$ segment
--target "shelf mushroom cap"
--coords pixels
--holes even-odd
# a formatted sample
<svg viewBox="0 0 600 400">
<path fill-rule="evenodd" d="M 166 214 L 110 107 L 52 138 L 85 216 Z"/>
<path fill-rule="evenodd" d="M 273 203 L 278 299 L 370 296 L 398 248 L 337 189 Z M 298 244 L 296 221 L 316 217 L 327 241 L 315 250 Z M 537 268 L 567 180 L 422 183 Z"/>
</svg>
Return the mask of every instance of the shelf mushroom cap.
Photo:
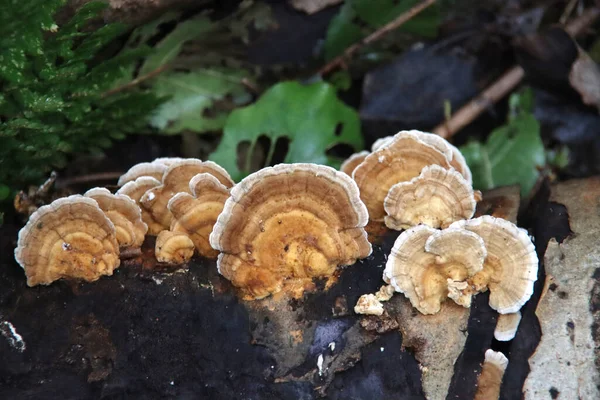
<svg viewBox="0 0 600 400">
<path fill-rule="evenodd" d="M 522 316 L 520 310 L 515 313 L 505 314 L 499 314 L 497 321 L 496 327 L 494 333 L 494 337 L 499 341 L 509 341 L 513 339 L 516 335 Z"/>
<path fill-rule="evenodd" d="M 360 190 L 360 195 L 368 210 L 371 221 L 383 221 L 386 214 L 384 208 L 384 200 L 392 186 L 400 182 L 409 181 L 419 175 L 424 167 L 431 165 L 438 165 L 446 169 L 450 169 L 449 161 L 441 151 L 419 139 L 417 135 L 404 131 L 397 134 L 390 143 L 369 154 L 365 159 L 353 172 L 353 178 L 356 182 Z"/>
<path fill-rule="evenodd" d="M 120 187 L 124 186 L 126 183 L 134 181 L 141 177 L 151 177 L 160 181 L 164 173 L 167 169 L 167 165 L 159 162 L 154 161 L 152 162 L 145 162 L 137 164 L 133 166 L 125 173 L 119 178 L 117 185 Z"/>
<path fill-rule="evenodd" d="M 423 132 L 415 130 L 408 131 L 417 136 L 419 139 L 432 146 L 444 153 L 452 168 L 459 172 L 470 185 L 472 185 L 472 174 L 464 157 L 458 149 L 445 139 L 438 135 L 433 133 Z"/>
<path fill-rule="evenodd" d="M 140 200 L 141 206 L 150 212 L 154 220 L 158 222 L 164 229 L 169 229 L 172 219 L 172 215 L 167 206 L 169 200 L 176 194 L 180 192 L 190 193 L 189 184 L 190 180 L 196 175 L 202 173 L 208 173 L 214 176 L 225 186 L 229 188 L 234 184 L 226 170 L 215 163 L 210 161 L 203 161 L 196 159 L 184 159 L 172 162 L 163 176 L 161 185 L 151 189 L 144 194 Z"/>
<path fill-rule="evenodd" d="M 154 178 L 146 176 L 142 176 L 133 181 L 128 182 L 121 187 L 116 193 L 118 195 L 125 195 L 135 201 L 139 207 L 141 197 L 149 190 L 160 185 L 160 181 Z M 163 229 L 162 225 L 153 219 L 151 214 L 147 210 L 140 206 L 142 221 L 148 226 L 147 234 L 155 236 Z"/>
<path fill-rule="evenodd" d="M 195 247 L 191 239 L 184 233 L 164 230 L 158 234 L 155 246 L 155 255 L 158 262 L 176 265 L 183 264 L 189 261 L 193 256 Z"/>
<path fill-rule="evenodd" d="M 345 173 L 351 177 L 354 170 L 366 157 L 370 153 L 367 151 L 361 151 L 353 154 L 340 165 L 340 171 Z"/>
<path fill-rule="evenodd" d="M 532 296 L 534 283 L 537 279 L 538 267 L 538 258 L 533 244 L 527 232 L 506 220 L 485 215 L 474 219 L 454 222 L 450 227 L 464 229 L 474 232 L 482 238 L 488 253 L 483 270 L 477 273 L 471 280 L 473 286 L 479 291 L 490 290 L 490 306 L 501 314 L 516 313 Z"/>
<path fill-rule="evenodd" d="M 434 314 L 440 310 L 441 304 L 448 297 L 452 298 L 456 303 L 469 308 L 471 302 L 471 291 L 460 291 L 466 288 L 468 279 L 482 269 L 486 253 L 482 239 L 468 231 L 456 229 L 450 229 L 439 231 L 425 225 L 419 225 L 403 232 L 396 241 L 388 258 L 384 272 L 384 280 L 389 281 L 396 291 L 403 293 L 410 300 L 412 305 L 423 314 Z"/>
<path fill-rule="evenodd" d="M 192 240 L 198 253 L 206 258 L 217 258 L 219 252 L 212 248 L 209 241 L 209 236 L 218 217 L 221 212 L 229 195 L 229 189 L 222 184 L 212 174 L 204 173 L 195 176 L 190 180 L 189 187 L 192 194 L 186 193 L 178 193 L 168 201 L 168 208 L 173 215 L 170 231 L 186 233 Z"/>
<path fill-rule="evenodd" d="M 100 208 L 111 221 L 115 227 L 117 239 L 121 250 L 134 249 L 138 249 L 142 246 L 148 227 L 142 220 L 140 207 L 128 196 L 121 194 L 112 194 L 107 188 L 94 188 L 87 191 L 84 196 L 95 200 Z"/>
<path fill-rule="evenodd" d="M 213 248 L 221 251 L 217 263 L 219 272 L 241 290 L 245 298 L 252 299 L 263 298 L 282 289 L 286 280 L 312 281 L 314 277 L 331 278 L 338 266 L 352 264 L 358 259 L 370 255 L 371 249 L 364 228 L 368 221 L 367 211 L 359 196 L 358 187 L 347 175 L 325 166 L 313 164 L 280 164 L 274 167 L 268 167 L 248 176 L 231 190 L 231 197 L 227 200 L 210 236 L 210 242 Z"/>
<path fill-rule="evenodd" d="M 25 226 L 19 232 L 15 258 L 25 271 L 28 286 L 47 285 L 62 278 L 82 279 L 91 282 L 105 275 L 111 275 L 120 264 L 119 251 L 115 227 L 102 211 L 95 200 L 78 195 L 58 199 L 34 212 Z"/>
<path fill-rule="evenodd" d="M 448 170 L 436 165 L 424 167 L 419 176 L 407 182 L 400 182 L 391 187 L 384 201 L 384 208 L 386 212 L 385 223 L 388 228 L 399 230 L 405 229 L 420 224 L 424 224 L 434 228 L 445 228 L 457 220 L 468 219 L 474 215 L 476 206 L 475 194 L 470 184 L 456 171 L 452 169 Z"/>
</svg>

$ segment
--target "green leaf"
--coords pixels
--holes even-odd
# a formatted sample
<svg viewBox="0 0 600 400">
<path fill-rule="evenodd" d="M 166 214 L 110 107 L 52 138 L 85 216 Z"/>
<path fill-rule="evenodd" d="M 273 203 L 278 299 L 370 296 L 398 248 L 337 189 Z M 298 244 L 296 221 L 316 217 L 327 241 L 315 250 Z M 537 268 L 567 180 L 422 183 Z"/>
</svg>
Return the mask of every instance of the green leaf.
<svg viewBox="0 0 600 400">
<path fill-rule="evenodd" d="M 333 18 L 328 28 L 324 48 L 324 55 L 326 60 L 330 60 L 339 55 L 347 48 L 377 29 L 388 23 L 417 4 L 420 0 L 346 0 L 338 15 Z M 404 32 L 430 38 L 436 36 L 440 22 L 440 9 L 437 3 L 430 6 L 401 26 L 398 30 Z M 364 24 L 371 29 L 363 29 Z"/>
<path fill-rule="evenodd" d="M 149 56 L 141 67 L 139 74 L 144 75 L 159 68 L 174 59 L 179 53 L 183 44 L 187 41 L 197 37 L 211 29 L 212 25 L 210 20 L 205 15 L 197 18 L 191 19 L 178 24 L 175 29 L 156 45 L 154 53 Z"/>
<path fill-rule="evenodd" d="M 264 135 L 270 139 L 271 145 L 264 164 L 269 166 L 273 155 L 275 144 L 278 138 L 288 138 L 290 142 L 284 163 L 307 162 L 332 165 L 339 165 L 339 160 L 327 155 L 326 151 L 338 144 L 346 144 L 357 150 L 363 148 L 363 141 L 360 132 L 360 121 L 357 113 L 337 98 L 335 88 L 329 84 L 320 82 L 305 86 L 297 82 L 282 82 L 270 88 L 255 104 L 233 111 L 227 119 L 222 140 L 215 152 L 211 154 L 210 159 L 218 163 L 228 170 L 234 179 L 239 180 L 250 172 L 250 156 L 253 152 L 249 150 L 243 167 L 238 169 L 238 147 L 245 145 L 252 149 L 256 146 L 259 137 Z"/>
<path fill-rule="evenodd" d="M 0 201 L 2 201 L 8 198 L 10 195 L 11 190 L 10 189 L 7 185 L 1 184 L 0 185 Z"/>
<path fill-rule="evenodd" d="M 227 96 L 232 98 L 235 104 L 247 102 L 250 98 L 241 82 L 246 73 L 233 70 L 215 70 L 202 69 L 187 73 L 169 73 L 161 75 L 155 80 L 154 91 L 158 98 L 167 96 L 171 99 L 162 104 L 150 120 L 150 124 L 165 133 L 173 134 L 186 130 L 191 130 L 199 133 L 222 129 L 227 113 L 217 111 L 212 117 L 205 114 L 212 108 L 216 101 L 222 100 Z"/>
<path fill-rule="evenodd" d="M 540 171 L 546 163 L 545 151 L 540 135 L 540 125 L 532 114 L 520 114 L 512 119 L 508 124 L 493 131 L 485 144 L 477 142 L 471 142 L 459 149 L 465 157 L 473 175 L 473 184 L 476 189 L 484 190 L 503 185 L 520 184 L 522 197 L 528 195 L 540 176 Z"/>
</svg>

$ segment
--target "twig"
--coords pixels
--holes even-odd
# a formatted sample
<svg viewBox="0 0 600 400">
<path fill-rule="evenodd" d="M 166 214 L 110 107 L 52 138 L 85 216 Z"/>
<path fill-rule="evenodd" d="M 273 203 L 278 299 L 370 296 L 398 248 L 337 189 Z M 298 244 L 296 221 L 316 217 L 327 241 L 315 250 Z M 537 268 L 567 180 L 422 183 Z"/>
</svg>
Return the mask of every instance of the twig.
<svg viewBox="0 0 600 400">
<path fill-rule="evenodd" d="M 154 77 L 164 71 L 167 67 L 169 66 L 165 64 L 148 73 L 138 77 L 127 83 L 109 90 L 102 94 L 102 97 L 106 97 L 134 87 L 145 81 Z"/>
<path fill-rule="evenodd" d="M 343 53 L 332 60 L 325 65 L 318 71 L 318 75 L 324 76 L 336 68 L 344 64 L 355 53 L 364 46 L 372 43 L 404 24 L 424 10 L 435 3 L 437 0 L 424 0 L 423 2 L 416 5 L 387 24 L 377 30 L 360 41 L 347 48 Z"/>
<path fill-rule="evenodd" d="M 86 183 L 100 181 L 117 180 L 124 172 L 105 172 L 103 173 L 99 173 L 77 176 L 61 180 L 62 179 L 58 179 L 56 183 L 56 188 L 62 188 L 77 184 L 81 184 Z"/>
<path fill-rule="evenodd" d="M 433 132 L 445 138 L 450 138 L 459 131 L 474 120 L 487 109 L 492 105 L 504 97 L 518 86 L 526 74 L 521 66 L 514 66 L 500 77 L 497 81 L 487 88 L 480 94 L 452 115 L 450 119 L 443 122 L 434 128 Z M 573 36 L 580 34 L 592 24 L 600 15 L 600 8 L 591 8 L 585 12 L 578 18 L 570 22 L 564 29 Z"/>
</svg>

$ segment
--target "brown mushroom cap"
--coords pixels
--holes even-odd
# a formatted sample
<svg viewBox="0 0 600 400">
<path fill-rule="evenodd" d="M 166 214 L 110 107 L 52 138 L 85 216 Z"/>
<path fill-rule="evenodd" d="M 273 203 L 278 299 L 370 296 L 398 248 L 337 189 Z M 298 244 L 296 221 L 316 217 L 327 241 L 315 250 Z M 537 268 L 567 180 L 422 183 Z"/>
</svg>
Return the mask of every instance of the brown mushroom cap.
<svg viewBox="0 0 600 400">
<path fill-rule="evenodd" d="M 503 376 L 508 364 L 508 360 L 503 353 L 488 349 L 485 354 L 485 357 L 481 373 L 478 379 L 477 387 L 477 391 L 473 400 L 497 400 L 499 397 L 501 384 L 503 379 Z"/>
<path fill-rule="evenodd" d="M 499 341 L 509 341 L 513 339 L 516 335 L 520 321 L 522 316 L 520 311 L 515 313 L 505 314 L 499 314 L 497 321 L 496 327 L 494 333 L 494 337 Z"/>
<path fill-rule="evenodd" d="M 115 227 L 118 242 L 121 250 L 132 249 L 138 249 L 142 246 L 148 228 L 141 218 L 141 208 L 129 197 L 122 194 L 112 194 L 107 188 L 94 188 L 87 191 L 84 196 L 95 200 L 100 208 L 111 221 Z"/>
<path fill-rule="evenodd" d="M 483 270 L 479 272 L 470 280 L 473 287 L 479 291 L 490 289 L 490 306 L 502 314 L 513 313 L 519 310 L 531 297 L 534 283 L 537 279 L 538 267 L 538 260 L 535 248 L 527 232 L 506 220 L 486 215 L 478 218 L 454 222 L 451 227 L 466 229 L 475 233 L 483 239 L 488 255 L 485 262 Z"/>
<path fill-rule="evenodd" d="M 173 215 L 170 231 L 185 233 L 192 239 L 199 254 L 208 258 L 214 258 L 218 257 L 218 251 L 212 248 L 209 241 L 209 237 L 217 218 L 222 211 L 226 200 L 229 196 L 229 189 L 219 182 L 217 178 L 207 173 L 203 173 L 195 176 L 190 180 L 189 187 L 192 194 L 182 193 L 177 194 L 169 200 L 168 208 Z"/>
<path fill-rule="evenodd" d="M 450 169 L 450 165 L 445 155 L 434 147 L 424 142 L 411 132 L 404 131 L 397 134 L 391 142 L 367 156 L 363 162 L 354 170 L 353 177 L 360 190 L 360 195 L 369 212 L 369 218 L 373 221 L 383 221 L 386 214 L 383 206 L 385 197 L 392 186 L 400 182 L 409 181 L 420 174 L 423 168 L 429 165 L 439 165 L 444 168 Z"/>
<path fill-rule="evenodd" d="M 190 193 L 189 184 L 190 180 L 196 175 L 202 173 L 208 173 L 214 176 L 225 186 L 229 188 L 234 184 L 229 175 L 223 168 L 211 161 L 203 161 L 195 159 L 183 159 L 172 163 L 164 174 L 161 185 L 151 189 L 144 194 L 140 200 L 141 206 L 145 209 L 150 212 L 154 220 L 158 222 L 165 229 L 169 229 L 172 219 L 172 215 L 167 206 L 169 200 L 176 194 L 180 192 Z"/>
<path fill-rule="evenodd" d="M 210 242 L 213 248 L 222 251 L 217 261 L 220 273 L 241 289 L 247 298 L 261 298 L 281 290 L 286 279 L 310 280 L 314 277 L 331 277 L 338 265 L 348 265 L 370 254 L 371 250 L 364 228 L 368 218 L 366 208 L 360 200 L 357 186 L 348 176 L 329 167 L 313 164 L 281 164 L 274 167 L 265 168 L 247 177 L 234 187 L 210 236 Z"/>
<path fill-rule="evenodd" d="M 421 140 L 430 145 L 436 148 L 444 154 L 450 163 L 451 167 L 460 173 L 468 183 L 470 185 L 472 185 L 472 174 L 464 157 L 458 149 L 445 139 L 436 134 L 414 130 L 408 131 L 416 136 Z"/>
<path fill-rule="evenodd" d="M 452 298 L 456 303 L 466 307 L 470 307 L 471 295 L 469 291 L 465 292 L 467 279 L 482 269 L 485 256 L 485 250 L 482 239 L 465 230 L 449 229 L 440 232 L 423 224 L 404 231 L 396 241 L 389 256 L 384 273 L 384 280 L 389 281 L 396 291 L 403 293 L 422 314 L 431 314 L 439 312 L 441 303 L 448 297 Z"/>
<path fill-rule="evenodd" d="M 82 279 L 90 282 L 98 279 L 103 275 L 112 275 L 114 269 L 120 265 L 119 248 L 114 225 L 105 215 L 94 200 L 78 195 L 55 200 L 51 204 L 41 207 L 32 214 L 27 224 L 19 232 L 18 245 L 15 251 L 15 259 L 25 270 L 28 287 L 40 284 L 47 285 L 62 278 Z"/>
<path fill-rule="evenodd" d="M 133 166 L 124 174 L 120 177 L 117 184 L 121 187 L 127 183 L 134 181 L 139 178 L 144 176 L 151 177 L 160 181 L 164 173 L 167 169 L 167 165 L 154 161 L 152 162 L 146 162 L 137 164 Z"/>
<path fill-rule="evenodd" d="M 179 232 L 173 232 L 164 230 L 158 234 L 155 246 L 155 255 L 158 262 L 178 265 L 188 262 L 192 257 L 195 249 L 194 244 L 190 238 L 186 234 Z"/>
<path fill-rule="evenodd" d="M 340 165 L 340 171 L 345 173 L 351 177 L 354 170 L 366 157 L 370 153 L 367 151 L 361 151 L 353 154 Z"/>
<path fill-rule="evenodd" d="M 121 187 L 116 193 L 118 195 L 126 195 L 136 202 L 139 207 L 141 197 L 149 190 L 160 185 L 160 181 L 151 177 L 143 176 L 138 178 L 134 181 L 128 182 Z M 155 221 L 150 213 L 142 207 L 140 207 L 142 220 L 148 226 L 147 234 L 155 236 L 163 229 L 162 225 Z"/>
<path fill-rule="evenodd" d="M 432 165 L 424 168 L 418 177 L 414 178 L 408 182 L 401 182 L 392 186 L 384 200 L 384 208 L 386 212 L 385 223 L 387 227 L 397 230 L 405 229 L 420 224 L 425 224 L 434 228 L 445 228 L 457 220 L 468 219 L 474 215 L 476 206 L 475 196 L 472 188 L 460 173 L 452 169 L 448 170 L 436 165 Z"/>
</svg>

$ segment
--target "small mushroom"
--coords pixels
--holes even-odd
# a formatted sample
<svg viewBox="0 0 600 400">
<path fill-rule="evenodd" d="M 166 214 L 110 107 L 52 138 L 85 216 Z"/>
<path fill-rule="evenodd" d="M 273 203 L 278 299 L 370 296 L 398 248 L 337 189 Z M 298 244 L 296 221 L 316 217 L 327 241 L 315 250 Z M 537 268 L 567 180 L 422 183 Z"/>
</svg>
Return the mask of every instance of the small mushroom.
<svg viewBox="0 0 600 400">
<path fill-rule="evenodd" d="M 357 153 L 353 154 L 341 164 L 340 171 L 345 173 L 351 177 L 354 170 L 359 164 L 363 162 L 367 155 L 370 154 L 368 151 L 362 151 Z"/>
<path fill-rule="evenodd" d="M 121 194 L 112 194 L 108 189 L 102 188 L 94 188 L 87 191 L 84 196 L 95 200 L 100 208 L 111 221 L 115 227 L 117 239 L 122 253 L 141 249 L 148 227 L 142 220 L 140 207 L 128 196 Z"/>
<path fill-rule="evenodd" d="M 281 164 L 274 167 L 266 168 L 248 176 L 231 190 L 231 197 L 227 200 L 210 236 L 210 242 L 213 248 L 221 251 L 217 263 L 220 273 L 238 287 L 246 299 L 258 299 L 280 291 L 286 281 L 311 282 L 314 277 L 331 278 L 339 265 L 348 265 L 371 254 L 371 246 L 367 239 L 364 228 L 368 218 L 366 208 L 360 200 L 357 186 L 347 175 L 325 166 L 313 164 Z"/>
<path fill-rule="evenodd" d="M 354 309 L 355 313 L 360 314 L 381 316 L 383 314 L 384 310 L 382 303 L 377 299 L 376 295 L 372 294 L 361 295 Z"/>
<path fill-rule="evenodd" d="M 506 220 L 485 215 L 474 219 L 454 222 L 450 227 L 469 230 L 477 234 L 483 239 L 488 254 L 483 269 L 470 279 L 470 285 L 477 291 L 490 290 L 490 306 L 501 314 L 516 313 L 532 296 L 534 283 L 537 279 L 538 267 L 538 258 L 533 244 L 527 232 Z"/>
<path fill-rule="evenodd" d="M 127 182 L 115 193 L 119 195 L 126 195 L 136 202 L 136 204 L 140 205 L 140 198 L 149 190 L 160 185 L 160 181 L 152 177 L 142 176 L 133 181 Z M 140 207 L 141 211 L 142 221 L 148 226 L 147 234 L 149 235 L 156 236 L 163 229 L 162 225 L 155 221 L 150 213 L 142 207 Z"/>
<path fill-rule="evenodd" d="M 163 175 L 167 168 L 165 164 L 158 162 L 155 161 L 151 162 L 146 162 L 137 164 L 133 166 L 124 174 L 120 177 L 117 184 L 120 187 L 141 177 L 151 177 L 160 181 Z"/>
<path fill-rule="evenodd" d="M 384 280 L 389 281 L 396 291 L 403 293 L 410 300 L 412 305 L 423 314 L 434 314 L 440 310 L 441 303 L 448 297 L 464 307 L 470 307 L 471 301 L 471 293 L 466 290 L 467 280 L 482 269 L 486 253 L 482 239 L 471 232 L 459 229 L 448 229 L 439 231 L 424 225 L 419 225 L 405 231 L 397 238 L 387 262 L 384 273 Z"/>
<path fill-rule="evenodd" d="M 506 368 L 508 364 L 508 360 L 503 353 L 488 349 L 485 353 L 485 357 L 481 373 L 478 379 L 477 387 L 477 391 L 473 400 L 496 400 L 499 398 L 501 385 Z"/>
<path fill-rule="evenodd" d="M 157 237 L 155 247 L 155 255 L 158 262 L 176 265 L 182 264 L 188 262 L 193 256 L 195 247 L 193 242 L 186 234 L 179 232 L 173 232 L 165 230 L 160 232 Z"/>
<path fill-rule="evenodd" d="M 89 282 L 97 280 L 103 275 L 111 275 L 120 264 L 119 251 L 115 227 L 99 207 L 95 200 L 78 195 L 58 199 L 34 212 L 27 223 L 20 231 L 18 237 L 18 245 L 15 251 L 15 259 L 25 271 L 28 286 L 47 285 L 62 278 L 82 279 Z"/>
<path fill-rule="evenodd" d="M 400 182 L 391 187 L 384 201 L 384 208 L 386 212 L 385 223 L 387 227 L 397 230 L 405 229 L 420 224 L 425 224 L 434 228 L 446 228 L 452 223 L 458 220 L 471 218 L 475 214 L 476 202 L 474 193 L 470 184 L 456 171 L 452 169 L 448 170 L 436 165 L 424 167 L 419 176 L 408 182 Z"/>
<path fill-rule="evenodd" d="M 392 186 L 400 182 L 405 182 L 419 176 L 423 168 L 429 165 L 438 165 L 446 169 L 450 169 L 450 165 L 446 155 L 434 147 L 419 139 L 416 134 L 409 131 L 402 131 L 395 136 L 391 142 L 371 153 L 365 159 L 353 172 L 353 178 L 356 182 L 360 190 L 360 195 L 369 212 L 370 221 L 383 221 L 386 214 L 384 208 L 384 200 Z"/>
<path fill-rule="evenodd" d="M 151 189 L 144 194 L 140 200 L 141 206 L 151 214 L 153 219 L 161 225 L 165 229 L 169 229 L 172 219 L 172 215 L 167 206 L 169 200 L 176 194 L 180 192 L 190 193 L 189 184 L 190 180 L 196 175 L 202 173 L 208 173 L 214 176 L 225 186 L 229 188 L 234 184 L 229 175 L 223 168 L 211 161 L 203 161 L 195 159 L 182 159 L 171 163 L 164 175 L 160 186 Z"/>
<path fill-rule="evenodd" d="M 505 314 L 499 314 L 497 321 L 496 327 L 494 333 L 494 337 L 499 341 L 509 341 L 513 339 L 516 335 L 517 330 L 521 320 L 521 312 L 519 311 L 515 313 Z"/>
<path fill-rule="evenodd" d="M 217 218 L 222 211 L 226 200 L 229 196 L 229 189 L 220 183 L 218 179 L 206 172 L 195 176 L 190 180 L 189 187 L 192 194 L 184 193 L 179 193 L 170 199 L 167 207 L 173 215 L 170 231 L 186 233 L 192 240 L 199 254 L 208 258 L 214 258 L 218 257 L 218 251 L 212 248 L 209 241 L 209 237 Z"/>
</svg>

